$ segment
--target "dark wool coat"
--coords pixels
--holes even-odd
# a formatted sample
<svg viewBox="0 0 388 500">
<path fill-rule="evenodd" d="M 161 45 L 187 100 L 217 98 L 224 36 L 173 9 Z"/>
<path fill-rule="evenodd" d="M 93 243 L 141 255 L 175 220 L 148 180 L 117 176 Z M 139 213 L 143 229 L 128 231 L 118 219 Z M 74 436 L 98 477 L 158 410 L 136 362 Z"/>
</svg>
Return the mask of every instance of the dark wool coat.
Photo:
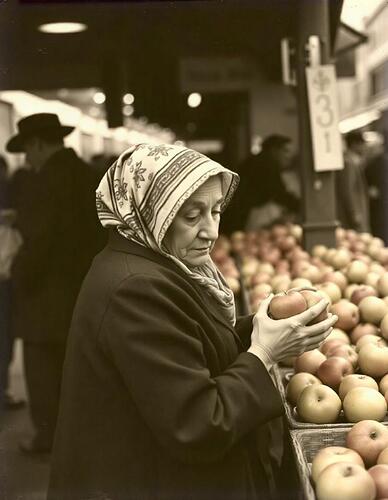
<svg viewBox="0 0 388 500">
<path fill-rule="evenodd" d="M 65 148 L 53 154 L 36 174 L 25 173 L 21 182 L 13 196 L 18 215 L 17 224 L 24 241 L 23 245 L 14 262 L 12 271 L 13 291 L 13 329 L 15 335 L 31 342 L 64 342 L 68 334 L 72 312 L 80 286 L 94 256 L 103 246 L 101 240 L 104 234 L 96 216 L 95 201 L 95 190 L 97 181 L 90 166 L 81 160 L 72 149 Z"/>
<path fill-rule="evenodd" d="M 228 324 L 210 297 L 169 260 L 112 232 L 109 244 L 95 259 L 81 289 L 72 321 L 65 364 L 60 411 L 54 448 L 48 500 L 108 499 L 113 500 L 249 500 L 269 498 L 265 470 L 268 466 L 267 445 L 268 434 L 265 423 L 283 413 L 281 400 L 264 365 L 251 353 L 244 352 L 248 345 L 252 327 L 252 317 L 239 321 L 235 330 Z"/>
</svg>

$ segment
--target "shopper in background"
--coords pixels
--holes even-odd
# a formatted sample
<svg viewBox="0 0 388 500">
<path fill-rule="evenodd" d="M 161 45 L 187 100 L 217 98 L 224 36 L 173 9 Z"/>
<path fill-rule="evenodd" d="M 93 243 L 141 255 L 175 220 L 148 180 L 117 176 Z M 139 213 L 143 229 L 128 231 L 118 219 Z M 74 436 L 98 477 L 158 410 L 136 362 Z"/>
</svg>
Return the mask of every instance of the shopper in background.
<svg viewBox="0 0 388 500">
<path fill-rule="evenodd" d="M 25 404 L 24 401 L 16 399 L 9 391 L 9 367 L 12 360 L 13 350 L 13 338 L 10 321 L 11 315 L 11 277 L 10 270 L 12 262 L 21 244 L 20 237 L 13 227 L 15 216 L 15 211 L 11 209 L 10 190 L 10 179 L 8 169 L 8 165 L 5 157 L 0 155 L 0 414 L 2 410 L 14 410 L 22 408 Z"/>
<path fill-rule="evenodd" d="M 285 136 L 273 134 L 264 139 L 261 152 L 257 155 L 250 155 L 237 169 L 241 179 L 240 186 L 231 208 L 221 227 L 222 232 L 229 233 L 236 230 L 255 230 L 295 215 L 299 210 L 299 200 L 292 192 L 288 191 L 281 173 L 291 166 L 292 158 L 291 139 Z"/>
<path fill-rule="evenodd" d="M 48 113 L 38 113 L 18 121 L 19 132 L 7 142 L 7 150 L 12 153 L 23 152 L 34 173 L 23 180 L 24 185 L 16 190 L 17 217 L 16 226 L 20 231 L 23 239 L 23 246 L 16 258 L 12 270 L 13 294 L 13 311 L 12 324 L 15 334 L 23 339 L 24 367 L 31 416 L 35 429 L 35 436 L 20 444 L 20 449 L 26 453 L 50 451 L 57 417 L 61 376 L 67 335 L 73 308 L 80 285 L 94 254 L 98 252 L 97 227 L 94 196 L 95 181 L 90 167 L 79 158 L 73 149 L 65 148 L 63 138 L 72 131 L 73 127 L 61 125 L 57 115 Z"/>
<path fill-rule="evenodd" d="M 271 297 L 264 301 L 256 315 L 236 319 L 233 294 L 210 258 L 210 252 L 218 235 L 220 216 L 237 186 L 238 176 L 205 156 L 180 146 L 140 144 L 125 151 L 106 173 L 97 190 L 97 209 L 101 224 L 111 230 L 108 246 L 95 259 L 81 289 L 72 321 L 64 372 L 60 411 L 55 439 L 48 500 L 77 500 L 89 498 L 182 500 L 190 498 L 198 500 L 250 500 L 270 497 L 271 472 L 267 423 L 284 412 L 282 402 L 269 374 L 272 365 L 284 357 L 317 347 L 328 334 L 335 320 L 334 316 L 313 326 L 305 326 L 328 304 L 324 299 L 312 308 L 290 319 L 273 321 L 266 313 Z"/>
<path fill-rule="evenodd" d="M 384 154 L 384 142 L 377 142 L 368 146 L 367 157 L 365 167 L 365 175 L 368 187 L 370 219 L 371 231 L 373 235 L 381 238 L 388 242 L 386 231 L 387 219 L 388 215 L 386 209 L 388 193 L 388 176 L 387 172 L 388 160 L 387 155 Z"/>
<path fill-rule="evenodd" d="M 365 142 L 361 132 L 355 131 L 348 133 L 345 137 L 346 149 L 344 153 L 344 169 L 336 172 L 336 184 L 337 216 L 342 227 L 355 230 L 361 232 L 370 232 L 369 201 L 368 188 L 364 172 L 365 164 Z"/>
</svg>

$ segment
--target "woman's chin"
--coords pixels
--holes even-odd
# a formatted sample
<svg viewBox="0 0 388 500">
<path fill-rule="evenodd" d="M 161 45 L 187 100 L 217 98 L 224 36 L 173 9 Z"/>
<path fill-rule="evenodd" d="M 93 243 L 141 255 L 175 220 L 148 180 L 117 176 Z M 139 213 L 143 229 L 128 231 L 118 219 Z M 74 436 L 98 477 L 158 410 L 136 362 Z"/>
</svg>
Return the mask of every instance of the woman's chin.
<svg viewBox="0 0 388 500">
<path fill-rule="evenodd" d="M 209 262 L 210 258 L 209 254 L 208 253 L 205 255 L 192 256 L 188 256 L 184 259 L 184 263 L 189 266 L 192 267 L 204 265 Z"/>
</svg>

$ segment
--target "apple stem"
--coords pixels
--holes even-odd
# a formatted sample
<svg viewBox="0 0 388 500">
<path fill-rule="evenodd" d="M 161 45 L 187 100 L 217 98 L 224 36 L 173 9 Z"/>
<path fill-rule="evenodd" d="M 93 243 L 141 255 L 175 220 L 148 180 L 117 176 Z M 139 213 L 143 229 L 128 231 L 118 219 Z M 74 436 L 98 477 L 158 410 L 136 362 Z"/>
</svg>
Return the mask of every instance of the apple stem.
<svg viewBox="0 0 388 500">
<path fill-rule="evenodd" d="M 352 468 L 351 466 L 347 466 L 345 470 L 344 476 L 347 477 L 351 476 L 352 474 Z"/>
</svg>

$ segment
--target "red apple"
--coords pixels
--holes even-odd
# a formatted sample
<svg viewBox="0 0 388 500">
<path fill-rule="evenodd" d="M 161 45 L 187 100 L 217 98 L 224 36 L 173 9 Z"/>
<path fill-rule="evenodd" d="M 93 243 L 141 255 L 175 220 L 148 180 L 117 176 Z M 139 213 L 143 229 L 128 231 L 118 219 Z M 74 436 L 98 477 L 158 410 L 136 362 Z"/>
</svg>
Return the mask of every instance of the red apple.
<svg viewBox="0 0 388 500">
<path fill-rule="evenodd" d="M 366 466 L 371 466 L 375 464 L 379 455 L 383 449 L 388 447 L 388 427 L 379 422 L 372 420 L 364 420 L 353 425 L 353 426 L 346 435 L 346 446 L 358 452 L 362 458 Z"/>
<path fill-rule="evenodd" d="M 286 390 L 286 396 L 288 401 L 294 406 L 296 405 L 299 396 L 305 387 L 309 385 L 317 384 L 321 384 L 320 380 L 316 377 L 310 373 L 304 372 L 300 372 L 293 375 L 290 379 L 287 385 Z"/>
<path fill-rule="evenodd" d="M 323 296 L 316 292 L 309 290 L 302 290 L 300 293 L 304 298 L 306 302 L 307 306 L 307 308 L 309 308 L 313 306 L 322 300 Z M 318 316 L 308 323 L 308 325 L 312 325 L 317 323 L 327 318 L 327 308 L 321 312 Z"/>
<path fill-rule="evenodd" d="M 354 463 L 362 467 L 364 467 L 363 461 L 360 455 L 355 451 L 345 447 L 341 446 L 329 446 L 320 449 L 318 453 L 314 457 L 312 462 L 311 475 L 315 484 L 318 478 L 321 473 L 325 468 L 333 463 L 342 462 L 347 462 Z"/>
<path fill-rule="evenodd" d="M 346 345 L 345 341 L 341 339 L 337 338 L 338 339 L 330 339 L 326 338 L 324 342 L 321 345 L 319 349 L 326 356 L 330 350 L 334 349 L 334 348 L 342 345 Z"/>
<path fill-rule="evenodd" d="M 376 500 L 382 499 L 384 498 L 388 498 L 388 465 L 383 464 L 379 464 L 369 468 L 368 472 L 373 479 L 375 483 L 376 489 Z"/>
<path fill-rule="evenodd" d="M 290 317 L 300 313 L 307 309 L 307 305 L 305 300 L 303 296 L 298 291 L 291 291 L 279 294 L 273 297 L 269 305 L 269 316 L 276 320 Z"/>
<path fill-rule="evenodd" d="M 316 486 L 316 492 L 317 500 L 375 500 L 376 488 L 373 479 L 365 468 L 357 464 L 350 462 L 338 462 L 330 465 L 322 471 L 318 478 Z"/>
<path fill-rule="evenodd" d="M 356 368 L 358 359 L 358 355 L 356 351 L 352 346 L 345 344 L 344 345 L 338 346 L 332 349 L 331 348 L 327 354 L 328 359 L 330 357 L 337 356 L 342 357 L 350 361 L 354 369 Z"/>
<path fill-rule="evenodd" d="M 317 372 L 317 376 L 322 382 L 324 384 L 334 389 L 338 389 L 339 386 L 345 376 L 353 373 L 353 368 L 351 363 L 346 359 L 341 357 L 333 356 L 324 361 L 319 367 Z"/>
<path fill-rule="evenodd" d="M 365 285 L 362 285 L 355 289 L 352 294 L 350 299 L 353 304 L 359 305 L 359 304 L 363 298 L 372 296 L 377 297 L 377 293 L 375 289 L 373 287 Z"/>
<path fill-rule="evenodd" d="M 321 352 L 317 349 L 312 349 L 314 350 L 307 351 L 298 356 L 295 360 L 294 367 L 296 373 L 301 372 L 306 372 L 311 374 L 316 375 L 317 372 L 320 365 L 326 360 L 326 356 Z"/>
<path fill-rule="evenodd" d="M 361 372 L 367 375 L 378 378 L 378 377 L 382 377 L 388 373 L 388 347 L 372 343 L 368 343 L 362 347 L 359 352 L 359 356 L 358 361 Z"/>
<path fill-rule="evenodd" d="M 318 424 L 335 422 L 338 418 L 342 405 L 339 397 L 334 390 L 327 386 L 319 384 L 314 384 L 304 388 L 297 401 L 297 411 L 301 418 L 306 422 L 316 423 Z"/>
<path fill-rule="evenodd" d="M 383 395 L 374 388 L 366 387 L 355 387 L 347 393 L 343 401 L 343 407 L 346 418 L 350 422 L 359 422 L 363 420 L 372 420 L 381 421 L 385 418 L 387 411 L 387 404 Z"/>
<path fill-rule="evenodd" d="M 345 299 L 341 299 L 340 301 L 332 305 L 330 311 L 338 316 L 338 320 L 335 325 L 336 327 L 346 331 L 353 329 L 359 322 L 359 314 L 358 307 L 354 304 Z"/>
<path fill-rule="evenodd" d="M 352 344 L 357 344 L 357 342 L 362 336 L 367 335 L 378 335 L 378 328 L 377 326 L 370 323 L 360 323 L 354 327 L 351 331 L 349 335 L 350 335 L 350 339 Z"/>
<path fill-rule="evenodd" d="M 342 401 L 344 399 L 348 392 L 354 388 L 359 387 L 368 387 L 377 391 L 379 388 L 376 381 L 373 378 L 366 375 L 358 374 L 351 374 L 344 377 L 339 387 L 338 393 Z"/>
</svg>

